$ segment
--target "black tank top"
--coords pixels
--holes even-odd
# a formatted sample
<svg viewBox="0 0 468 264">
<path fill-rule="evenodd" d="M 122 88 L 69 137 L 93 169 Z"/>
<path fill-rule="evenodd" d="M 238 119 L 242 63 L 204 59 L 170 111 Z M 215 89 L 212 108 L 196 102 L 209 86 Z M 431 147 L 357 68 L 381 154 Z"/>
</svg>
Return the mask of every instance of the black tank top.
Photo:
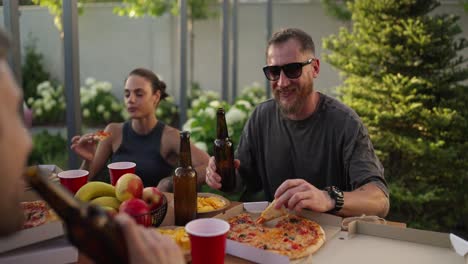
<svg viewBox="0 0 468 264">
<path fill-rule="evenodd" d="M 162 135 L 165 125 L 163 122 L 159 121 L 152 131 L 145 135 L 139 135 L 132 129 L 130 121 L 124 122 L 122 133 L 122 142 L 120 146 L 111 158 L 111 162 L 128 161 L 136 163 L 136 173 L 142 180 L 145 187 L 152 186 L 157 186 L 160 180 L 164 178 L 172 175 L 175 168 L 166 162 L 160 154 L 161 140 Z"/>
</svg>

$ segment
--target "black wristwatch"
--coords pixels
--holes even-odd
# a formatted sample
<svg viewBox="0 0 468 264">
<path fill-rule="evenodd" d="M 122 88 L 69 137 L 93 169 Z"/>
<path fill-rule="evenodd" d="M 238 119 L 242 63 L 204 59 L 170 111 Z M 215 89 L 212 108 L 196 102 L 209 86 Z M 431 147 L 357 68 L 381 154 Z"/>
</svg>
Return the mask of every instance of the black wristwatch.
<svg viewBox="0 0 468 264">
<path fill-rule="evenodd" d="M 325 188 L 329 195 L 334 201 L 335 199 L 335 207 L 331 210 L 327 212 L 329 213 L 334 213 L 338 212 L 343 208 L 344 204 L 344 197 L 343 193 L 338 187 L 334 186 L 330 186 Z"/>
</svg>

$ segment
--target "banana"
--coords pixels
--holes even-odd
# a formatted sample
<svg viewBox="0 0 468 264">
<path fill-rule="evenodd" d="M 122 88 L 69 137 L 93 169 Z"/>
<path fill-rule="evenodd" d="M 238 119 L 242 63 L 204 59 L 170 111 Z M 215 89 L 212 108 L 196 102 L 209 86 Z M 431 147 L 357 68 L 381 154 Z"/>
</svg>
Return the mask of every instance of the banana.
<svg viewBox="0 0 468 264">
<path fill-rule="evenodd" d="M 111 196 L 103 196 L 94 199 L 90 201 L 91 204 L 95 204 L 104 207 L 110 207 L 116 210 L 118 210 L 120 205 L 120 201 L 116 198 Z"/>
<path fill-rule="evenodd" d="M 93 181 L 87 183 L 80 188 L 75 195 L 75 197 L 82 201 L 86 202 L 91 200 L 97 197 L 106 196 L 111 196 L 115 197 L 115 187 L 110 184 L 102 182 L 97 181 Z"/>
</svg>

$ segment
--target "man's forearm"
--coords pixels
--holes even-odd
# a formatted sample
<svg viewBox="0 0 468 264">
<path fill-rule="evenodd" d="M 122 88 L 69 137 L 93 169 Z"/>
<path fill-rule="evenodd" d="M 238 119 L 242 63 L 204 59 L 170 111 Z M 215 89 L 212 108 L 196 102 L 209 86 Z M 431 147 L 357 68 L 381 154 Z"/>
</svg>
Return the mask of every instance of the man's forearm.
<svg viewBox="0 0 468 264">
<path fill-rule="evenodd" d="M 344 217 L 353 216 L 359 216 L 363 214 L 368 215 L 376 215 L 380 217 L 384 217 L 388 214 L 389 208 L 389 199 L 381 189 L 376 185 L 372 183 L 368 183 L 351 192 L 344 192 L 344 206 L 337 214 Z"/>
</svg>

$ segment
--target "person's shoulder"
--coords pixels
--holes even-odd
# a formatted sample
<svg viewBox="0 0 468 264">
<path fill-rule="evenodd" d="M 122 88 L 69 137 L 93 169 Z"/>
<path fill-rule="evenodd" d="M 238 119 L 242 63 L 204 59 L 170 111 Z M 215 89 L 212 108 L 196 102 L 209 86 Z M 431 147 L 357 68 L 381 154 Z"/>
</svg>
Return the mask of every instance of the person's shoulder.
<svg viewBox="0 0 468 264">
<path fill-rule="evenodd" d="M 252 116 L 258 117 L 259 118 L 267 116 L 276 112 L 276 108 L 277 106 L 275 100 L 272 98 L 258 104 L 255 108 L 252 114 Z"/>
<path fill-rule="evenodd" d="M 320 94 L 323 98 L 322 107 L 326 112 L 326 113 L 330 115 L 341 122 L 348 121 L 355 123 L 361 124 L 362 122 L 359 116 L 354 109 L 345 104 L 341 101 L 331 96 L 322 93 Z"/>
<path fill-rule="evenodd" d="M 180 136 L 180 130 L 169 125 L 165 124 L 163 130 L 163 134 L 162 136 L 166 138 L 179 138 Z"/>
<path fill-rule="evenodd" d="M 114 133 L 117 132 L 121 132 L 124 124 L 125 123 L 122 122 L 118 123 L 110 123 L 106 126 L 105 131 L 108 132 Z"/>
</svg>

